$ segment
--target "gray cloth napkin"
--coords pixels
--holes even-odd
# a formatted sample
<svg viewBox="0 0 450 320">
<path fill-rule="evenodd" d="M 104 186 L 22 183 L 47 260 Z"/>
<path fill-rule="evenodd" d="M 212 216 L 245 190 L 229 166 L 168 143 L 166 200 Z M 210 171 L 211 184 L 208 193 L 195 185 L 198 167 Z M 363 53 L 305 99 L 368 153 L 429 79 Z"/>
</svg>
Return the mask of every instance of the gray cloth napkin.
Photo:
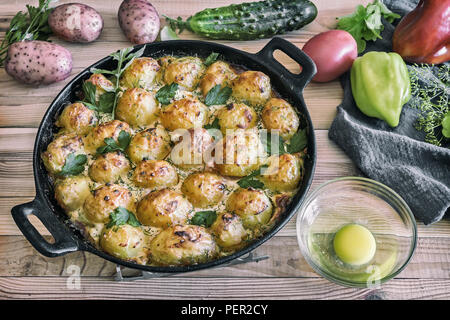
<svg viewBox="0 0 450 320">
<path fill-rule="evenodd" d="M 329 137 L 341 147 L 367 177 L 381 182 L 395 190 L 408 204 L 416 217 L 426 224 L 430 224 L 438 221 L 443 218 L 450 205 L 450 149 L 435 146 L 424 142 L 425 135 L 413 127 L 419 113 L 417 109 L 410 106 L 412 101 L 405 105 L 402 112 L 399 127 L 391 128 L 383 121 L 365 116 L 357 107 L 352 96 L 349 73 L 341 76 L 341 83 L 344 89 L 344 98 L 342 104 L 337 107 L 337 115 L 333 122 L 329 131 Z M 391 39 L 395 26 L 384 21 L 385 28 L 382 34 L 382 39 L 375 42 L 368 42 L 366 51 L 392 51 Z M 402 16 L 416 7 L 418 0 L 385 0 L 384 3 L 393 11 Z M 415 68 L 411 64 L 407 68 Z"/>
</svg>

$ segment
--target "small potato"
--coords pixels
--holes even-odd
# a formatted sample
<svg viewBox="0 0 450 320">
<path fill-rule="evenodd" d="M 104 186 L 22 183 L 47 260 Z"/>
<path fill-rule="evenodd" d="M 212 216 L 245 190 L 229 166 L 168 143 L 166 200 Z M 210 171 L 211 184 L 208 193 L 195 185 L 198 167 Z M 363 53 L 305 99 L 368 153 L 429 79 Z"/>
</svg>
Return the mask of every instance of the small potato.
<svg viewBox="0 0 450 320">
<path fill-rule="evenodd" d="M 58 174 L 62 169 L 65 163 L 68 156 L 73 153 L 77 155 L 84 153 L 83 142 L 82 138 L 74 133 L 67 134 L 61 135 L 54 139 L 48 146 L 46 151 L 42 153 L 41 157 L 46 168 L 50 173 L 54 174 Z"/>
<path fill-rule="evenodd" d="M 261 116 L 264 126 L 270 131 L 274 130 L 278 130 L 279 135 L 285 140 L 289 140 L 297 131 L 299 127 L 299 118 L 297 114 L 291 105 L 286 101 L 282 99 L 276 98 L 271 98 L 266 104 L 262 112 Z"/>
<path fill-rule="evenodd" d="M 262 105 L 270 98 L 271 94 L 271 89 L 270 78 L 262 72 L 256 71 L 246 71 L 238 75 L 240 76 L 232 81 L 232 94 L 236 99 L 246 101 L 252 105 Z"/>
<path fill-rule="evenodd" d="M 103 20 L 100 14 L 93 8 L 84 4 L 78 3 L 69 3 L 58 6 L 53 9 L 48 18 L 48 23 L 54 34 L 64 40 L 71 42 L 76 42 L 85 43 L 95 41 L 101 34 L 103 27 Z"/>
<path fill-rule="evenodd" d="M 35 85 L 45 84 L 45 85 L 64 80 L 69 76 L 72 70 L 72 56 L 70 52 L 63 47 L 56 44 L 44 41 L 35 40 L 31 41 L 26 41 L 16 42 L 9 46 L 7 57 L 5 61 L 5 70 L 10 76 L 23 83 Z"/>
<path fill-rule="evenodd" d="M 117 119 L 122 120 L 134 127 L 140 127 L 148 125 L 155 121 L 159 110 L 157 101 L 152 93 L 140 88 L 132 88 L 126 90 L 119 99 L 115 112 Z"/>
<path fill-rule="evenodd" d="M 150 128 L 139 132 L 134 135 L 128 147 L 127 152 L 131 160 L 136 164 L 143 160 L 161 160 L 165 158 L 169 153 L 171 149 L 170 143 L 171 143 L 170 137 L 166 130 L 161 126 L 159 125 L 154 128 Z"/>
<path fill-rule="evenodd" d="M 122 130 L 131 134 L 131 130 L 128 124 L 124 122 L 117 120 L 113 120 L 108 122 L 103 123 L 93 128 L 88 134 L 84 140 L 86 150 L 91 153 L 96 153 L 97 148 L 105 145 L 104 138 L 112 138 L 117 141 L 119 135 Z"/>
<path fill-rule="evenodd" d="M 200 226 L 192 225 L 176 225 L 164 230 L 153 239 L 150 244 L 151 260 L 158 265 L 184 265 L 205 262 L 213 258 L 217 252 L 217 246 L 212 236 L 208 233 L 206 229 Z"/>
<path fill-rule="evenodd" d="M 224 134 L 226 130 L 243 129 L 249 129 L 255 127 L 257 122 L 257 115 L 254 109 L 242 103 L 230 103 L 218 111 L 217 117 L 219 121 L 220 128 Z"/>
<path fill-rule="evenodd" d="M 99 97 L 103 94 L 108 91 L 114 91 L 114 84 L 103 75 L 99 73 L 93 73 L 86 82 L 89 82 L 95 85 L 96 89 L 96 96 L 95 94 L 96 101 L 99 101 Z"/>
<path fill-rule="evenodd" d="M 176 83 L 190 91 L 194 90 L 198 83 L 204 71 L 204 67 L 203 63 L 201 59 L 196 57 L 184 57 L 180 58 L 177 58 L 171 61 L 164 70 L 164 74 L 163 79 L 167 84 Z"/>
<path fill-rule="evenodd" d="M 242 243 L 242 240 L 248 236 L 247 232 L 243 226 L 241 218 L 237 214 L 233 213 L 224 212 L 219 215 L 214 223 L 210 227 L 212 233 L 215 235 L 217 244 L 223 248 L 231 248 L 236 246 Z"/>
<path fill-rule="evenodd" d="M 181 189 L 182 192 L 195 207 L 204 208 L 215 205 L 223 198 L 225 191 L 226 187 L 224 179 L 220 176 L 216 174 L 209 172 L 204 172 L 200 173 L 194 173 L 188 176 L 183 182 Z"/>
<path fill-rule="evenodd" d="M 94 111 L 88 108 L 82 103 L 74 103 L 65 107 L 55 124 L 59 127 L 63 127 L 64 131 L 69 133 L 71 132 L 75 133 L 79 135 L 85 135 L 90 131 L 97 121 L 97 119 Z"/>
<path fill-rule="evenodd" d="M 117 181 L 120 177 L 125 177 L 130 169 L 131 169 L 129 161 L 121 152 L 117 151 L 115 152 L 110 152 L 99 156 L 94 160 L 90 166 L 89 171 L 89 175 L 93 181 L 100 183 L 113 183 Z"/>
<path fill-rule="evenodd" d="M 151 43 L 157 38 L 160 28 L 160 21 L 158 13 L 154 7 L 146 0 L 125 0 L 120 5 L 118 13 L 118 18 L 120 27 L 129 41 L 135 44 Z"/>
<path fill-rule="evenodd" d="M 127 88 L 139 88 L 150 89 L 154 84 L 159 71 L 160 67 L 159 63 L 154 59 L 150 57 L 141 57 L 133 60 L 130 66 L 128 66 L 121 76 L 120 81 L 120 86 Z"/>
<path fill-rule="evenodd" d="M 99 244 L 102 249 L 108 253 L 120 259 L 134 261 L 145 259 L 144 255 L 145 235 L 142 229 L 134 227 L 128 224 L 125 224 L 120 226 L 109 228 L 104 228 L 99 238 Z"/>
<path fill-rule="evenodd" d="M 190 216 L 193 208 L 190 202 L 180 193 L 176 191 L 168 189 L 161 189 L 163 190 L 154 191 L 148 194 L 138 203 L 137 210 L 137 218 L 142 224 L 161 228 L 165 228 L 177 224 L 185 224 Z"/>
<path fill-rule="evenodd" d="M 68 177 L 64 179 L 58 179 L 55 184 L 55 197 L 59 205 L 67 212 L 78 209 L 83 206 L 85 200 L 90 194 L 90 190 L 89 183 L 91 182 L 89 178 L 84 176 L 74 176 L 72 177 Z"/>
<path fill-rule="evenodd" d="M 230 134 L 227 135 L 216 145 L 214 158 L 215 166 L 221 175 L 236 177 L 243 177 L 248 175 L 254 170 L 258 169 L 265 156 L 264 150 L 258 134 L 251 130 L 245 130 L 239 129 Z"/>
<path fill-rule="evenodd" d="M 94 190 L 86 199 L 83 207 L 86 218 L 93 223 L 106 223 L 109 221 L 110 215 L 116 208 L 123 207 L 132 212 L 135 212 L 135 203 L 131 192 L 125 187 L 114 184 L 107 184 Z"/>
<path fill-rule="evenodd" d="M 173 163 L 179 167 L 186 169 L 200 167 L 211 160 L 214 142 L 214 139 L 205 128 L 197 128 L 195 129 L 190 129 L 182 135 L 177 143 L 172 150 L 170 157 Z"/>
<path fill-rule="evenodd" d="M 271 202 L 267 195 L 262 190 L 252 189 L 253 188 L 243 189 L 242 188 L 236 190 L 227 198 L 226 209 L 230 212 L 237 214 L 241 217 L 245 228 L 253 229 L 269 222 L 272 212 L 273 207 Z"/>
<path fill-rule="evenodd" d="M 184 98 L 174 102 L 166 107 L 162 109 L 161 115 L 160 117 L 162 125 L 169 131 L 174 131 L 177 129 L 181 129 L 200 128 L 207 123 L 208 117 L 208 110 L 206 106 L 196 98 Z"/>
<path fill-rule="evenodd" d="M 303 159 L 301 159 L 297 156 L 292 154 L 285 154 L 278 156 L 271 156 L 268 160 L 268 167 L 265 172 L 261 177 L 261 180 L 267 188 L 273 191 L 292 191 L 297 187 L 303 175 Z"/>
<path fill-rule="evenodd" d="M 228 63 L 221 61 L 217 61 L 210 65 L 207 69 L 204 75 L 201 80 L 199 85 L 203 95 L 206 96 L 209 91 L 215 86 L 219 84 L 223 87 L 229 85 L 233 79 L 237 77 L 236 73 L 231 69 Z"/>
<path fill-rule="evenodd" d="M 175 168 L 168 162 L 163 160 L 142 160 L 136 167 L 132 179 L 135 184 L 140 187 L 147 188 L 157 188 L 159 189 L 173 186 L 178 183 L 178 175 Z"/>
</svg>

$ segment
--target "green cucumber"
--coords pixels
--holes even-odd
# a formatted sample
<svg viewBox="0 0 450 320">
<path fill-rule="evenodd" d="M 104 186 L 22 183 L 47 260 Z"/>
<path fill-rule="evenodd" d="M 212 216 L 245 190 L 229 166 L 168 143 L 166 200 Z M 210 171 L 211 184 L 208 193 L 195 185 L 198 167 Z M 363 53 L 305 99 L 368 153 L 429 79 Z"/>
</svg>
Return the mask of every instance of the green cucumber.
<svg viewBox="0 0 450 320">
<path fill-rule="evenodd" d="M 317 15 L 317 8 L 311 1 L 303 0 L 267 0 L 263 1 L 237 4 L 211 9 L 206 9 L 195 14 L 184 21 L 180 18 L 176 19 L 166 18 L 172 28 L 180 30 L 180 33 L 185 28 L 197 34 L 208 38 L 220 40 L 250 40 L 269 37 L 291 31 L 299 29 L 313 21 Z"/>
</svg>

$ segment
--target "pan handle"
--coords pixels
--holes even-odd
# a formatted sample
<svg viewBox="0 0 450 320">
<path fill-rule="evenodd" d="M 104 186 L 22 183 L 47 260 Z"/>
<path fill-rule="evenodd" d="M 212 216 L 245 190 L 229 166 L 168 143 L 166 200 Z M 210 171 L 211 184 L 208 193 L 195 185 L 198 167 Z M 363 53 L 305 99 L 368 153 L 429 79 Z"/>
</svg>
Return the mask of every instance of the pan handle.
<svg viewBox="0 0 450 320">
<path fill-rule="evenodd" d="M 51 257 L 55 257 L 79 250 L 78 242 L 74 239 L 65 227 L 54 214 L 45 208 L 41 201 L 36 198 L 31 202 L 26 203 L 13 207 L 11 211 L 13 218 L 20 230 L 37 251 L 46 256 Z M 54 238 L 56 242 L 52 243 L 47 242 L 43 237 L 30 222 L 28 218 L 29 215 L 35 215 L 43 224 Z"/>
<path fill-rule="evenodd" d="M 274 37 L 265 47 L 256 54 L 261 60 L 275 68 L 281 77 L 285 78 L 288 82 L 292 83 L 301 90 L 303 90 L 317 72 L 316 66 L 310 57 L 296 46 L 290 42 L 280 37 Z M 288 70 L 276 60 L 273 56 L 274 51 L 277 49 L 285 53 L 302 67 L 302 72 L 299 74 L 294 74 Z"/>
</svg>

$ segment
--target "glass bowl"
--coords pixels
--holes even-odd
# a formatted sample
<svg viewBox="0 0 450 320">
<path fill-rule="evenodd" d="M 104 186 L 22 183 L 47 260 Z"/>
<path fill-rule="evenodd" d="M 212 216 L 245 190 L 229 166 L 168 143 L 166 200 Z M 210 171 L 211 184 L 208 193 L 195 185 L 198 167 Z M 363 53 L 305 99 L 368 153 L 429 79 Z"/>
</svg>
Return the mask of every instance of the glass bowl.
<svg viewBox="0 0 450 320">
<path fill-rule="evenodd" d="M 300 249 L 306 260 L 317 273 L 329 280 L 341 285 L 355 287 L 375 287 L 398 275 L 405 267 L 411 259 L 415 249 L 417 240 L 417 229 L 414 217 L 408 206 L 400 196 L 388 187 L 378 182 L 363 177 L 345 177 L 332 180 L 321 185 L 309 195 L 303 203 L 298 214 L 296 225 L 297 235 Z M 367 228 L 375 238 L 376 250 L 372 259 L 363 265 L 356 266 L 345 263 L 339 259 L 334 251 L 333 241 L 335 233 L 342 227 L 349 224 L 358 224 Z"/>
</svg>

